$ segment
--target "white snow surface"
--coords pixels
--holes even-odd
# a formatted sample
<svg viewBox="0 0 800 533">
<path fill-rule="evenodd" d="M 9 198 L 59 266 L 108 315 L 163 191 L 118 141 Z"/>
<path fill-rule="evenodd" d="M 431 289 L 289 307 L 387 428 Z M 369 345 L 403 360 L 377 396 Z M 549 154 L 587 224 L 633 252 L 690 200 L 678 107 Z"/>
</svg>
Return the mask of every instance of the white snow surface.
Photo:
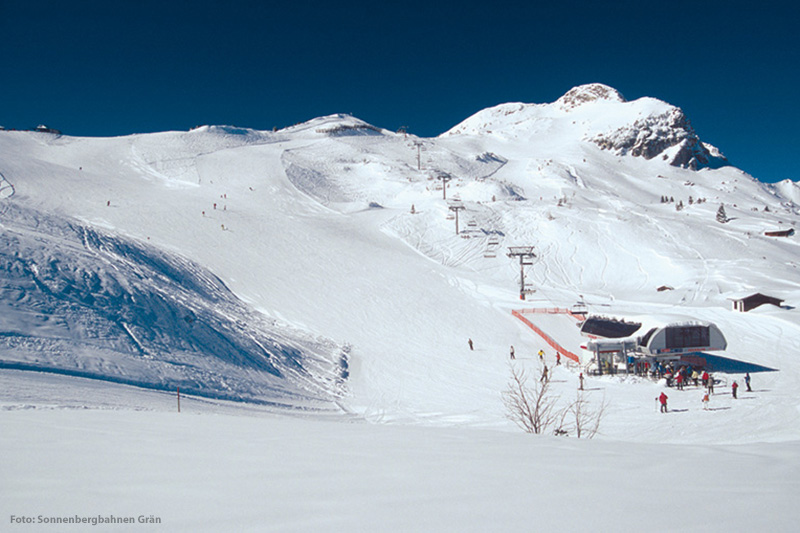
<svg viewBox="0 0 800 533">
<path fill-rule="evenodd" d="M 764 231 L 793 228 L 800 218 L 796 183 L 766 185 L 732 166 L 694 170 L 670 164 L 670 157 L 644 158 L 599 147 L 597 133 L 633 130 L 675 108 L 652 98 L 626 103 L 619 93 L 598 84 L 576 88 L 554 104 L 507 104 L 483 111 L 436 139 L 395 134 L 346 115 L 330 115 L 272 133 L 220 126 L 113 138 L 80 138 L 36 132 L 0 131 L 0 383 L 3 519 L 11 530 L 86 530 L 84 525 L 12 524 L 10 516 L 160 516 L 162 531 L 338 531 L 633 530 L 726 530 L 736 527 L 793 531 L 800 444 L 800 330 L 797 237 L 766 237 Z M 619 317 L 670 317 L 718 324 L 729 344 L 723 356 L 777 371 L 752 373 L 754 391 L 732 399 L 729 385 L 743 375 L 723 372 L 709 411 L 702 410 L 700 389 L 669 390 L 671 413 L 657 414 L 654 402 L 665 383 L 624 375 L 586 378 L 589 405 L 609 405 L 595 440 L 523 434 L 505 415 L 501 394 L 509 380 L 511 364 L 535 373 L 542 348 L 561 403 L 575 398 L 580 368 L 569 362 L 554 368 L 554 350 L 511 314 L 512 308 L 568 308 L 580 299 L 594 313 Z M 564 314 L 530 318 L 569 350 L 578 349 L 575 322 Z M 508 246 L 534 245 L 537 257 L 525 276 L 537 292 L 519 301 L 519 264 L 505 255 Z M 728 297 L 753 292 L 779 296 L 786 305 L 733 313 Z M 441 187 L 447 174 L 447 201 L 460 201 L 458 236 Z M 183 392 L 182 414 L 174 413 L 176 388 Z M 722 203 L 730 221 L 721 225 L 714 216 Z"/>
</svg>

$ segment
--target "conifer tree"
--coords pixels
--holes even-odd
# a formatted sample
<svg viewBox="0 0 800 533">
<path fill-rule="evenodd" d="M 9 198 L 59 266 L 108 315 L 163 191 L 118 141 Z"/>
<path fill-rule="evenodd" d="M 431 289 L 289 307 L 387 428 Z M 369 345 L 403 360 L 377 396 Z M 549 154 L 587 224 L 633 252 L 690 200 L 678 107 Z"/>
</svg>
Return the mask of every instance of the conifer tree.
<svg viewBox="0 0 800 533">
<path fill-rule="evenodd" d="M 717 212 L 716 216 L 716 220 L 721 223 L 726 223 L 728 222 L 728 218 L 724 207 L 724 204 L 721 204 Z"/>
</svg>

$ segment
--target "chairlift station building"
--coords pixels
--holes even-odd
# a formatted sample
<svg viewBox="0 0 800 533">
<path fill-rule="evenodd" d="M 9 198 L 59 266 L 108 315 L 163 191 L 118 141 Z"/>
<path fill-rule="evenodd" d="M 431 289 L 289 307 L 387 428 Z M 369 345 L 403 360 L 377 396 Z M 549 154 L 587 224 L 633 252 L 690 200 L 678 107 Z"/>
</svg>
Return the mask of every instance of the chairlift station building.
<svg viewBox="0 0 800 533">
<path fill-rule="evenodd" d="M 615 370 L 620 363 L 627 370 L 630 358 L 652 362 L 661 361 L 674 361 L 700 352 L 726 350 L 727 341 L 719 328 L 713 323 L 693 320 L 687 321 L 677 321 L 649 319 L 649 328 L 642 323 L 598 316 L 589 316 L 581 325 L 581 334 L 590 338 L 583 348 L 591 354 L 591 361 L 601 374 L 604 368 Z M 698 357 L 690 357 L 693 363 L 698 362 Z"/>
</svg>

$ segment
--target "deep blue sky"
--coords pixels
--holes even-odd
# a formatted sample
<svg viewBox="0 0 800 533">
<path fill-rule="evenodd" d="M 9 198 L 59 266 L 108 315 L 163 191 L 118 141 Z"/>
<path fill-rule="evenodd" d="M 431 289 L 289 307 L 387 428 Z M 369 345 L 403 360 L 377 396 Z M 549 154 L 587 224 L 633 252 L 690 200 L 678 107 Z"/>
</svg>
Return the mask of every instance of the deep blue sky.
<svg viewBox="0 0 800 533">
<path fill-rule="evenodd" d="M 577 84 L 600 82 L 616 87 L 628 100 L 650 95 L 683 108 L 702 140 L 718 146 L 732 163 L 765 182 L 800 177 L 796 161 L 800 139 L 796 125 L 800 120 L 800 42 L 797 16 L 789 1 L 636 1 L 468 2 L 400 0 L 395 2 L 329 1 L 88 0 L 84 1 L 0 0 L 0 126 L 23 129 L 46 123 L 71 135 L 102 136 L 169 130 L 186 130 L 199 124 L 230 124 L 261 129 L 282 127 L 330 113 L 350 113 L 380 127 L 395 129 L 404 125 L 419 136 L 435 136 L 483 108 L 510 101 L 549 103 Z"/>
</svg>

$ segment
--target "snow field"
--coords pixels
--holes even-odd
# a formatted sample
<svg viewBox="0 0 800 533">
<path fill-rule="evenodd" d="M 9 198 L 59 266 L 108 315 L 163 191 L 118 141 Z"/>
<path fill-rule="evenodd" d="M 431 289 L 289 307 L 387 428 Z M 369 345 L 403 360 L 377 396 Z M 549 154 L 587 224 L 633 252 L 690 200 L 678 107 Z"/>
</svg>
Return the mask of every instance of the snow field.
<svg viewBox="0 0 800 533">
<path fill-rule="evenodd" d="M 335 422 L 253 412 L 216 414 L 187 400 L 185 412 L 63 409 L 0 410 L 4 430 L 0 436 L 5 461 L 0 468 L 4 481 L 3 512 L 20 516 L 157 516 L 162 522 L 153 531 L 307 531 L 320 529 L 342 531 L 476 531 L 522 529 L 619 531 L 645 527 L 649 531 L 718 531 L 741 528 L 793 531 L 793 521 L 787 513 L 798 490 L 795 443 L 724 446 L 682 446 L 575 440 L 503 432 Z M 83 527 L 58 526 L 59 531 L 83 531 Z M 15 525 L 8 530 L 45 530 Z"/>
</svg>

